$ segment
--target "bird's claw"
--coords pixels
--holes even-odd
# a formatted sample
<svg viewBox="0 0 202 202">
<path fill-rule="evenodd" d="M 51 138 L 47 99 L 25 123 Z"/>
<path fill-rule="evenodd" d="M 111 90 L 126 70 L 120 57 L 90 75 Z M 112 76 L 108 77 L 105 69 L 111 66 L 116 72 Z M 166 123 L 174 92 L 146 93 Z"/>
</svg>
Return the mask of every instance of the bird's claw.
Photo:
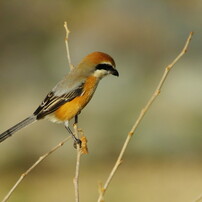
<svg viewBox="0 0 202 202">
<path fill-rule="evenodd" d="M 78 138 L 77 137 L 74 141 L 74 145 L 73 145 L 76 150 L 77 148 L 77 146 L 78 144 L 80 149 L 82 145 L 82 141 Z"/>
</svg>

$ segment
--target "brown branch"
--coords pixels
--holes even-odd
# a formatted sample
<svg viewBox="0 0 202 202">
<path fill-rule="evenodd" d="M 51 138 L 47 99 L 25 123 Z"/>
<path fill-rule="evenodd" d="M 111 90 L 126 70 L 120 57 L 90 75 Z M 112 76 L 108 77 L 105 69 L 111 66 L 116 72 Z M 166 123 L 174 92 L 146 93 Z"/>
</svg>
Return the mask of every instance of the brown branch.
<svg viewBox="0 0 202 202">
<path fill-rule="evenodd" d="M 75 176 L 73 180 L 74 187 L 75 193 L 75 202 L 79 202 L 79 175 L 80 165 L 81 151 L 80 146 L 78 143 L 76 146 L 77 152 L 76 163 L 75 172 Z M 70 31 L 69 31 L 66 20 L 64 23 L 64 27 L 66 31 L 65 43 L 66 47 L 67 57 L 69 65 L 70 70 L 72 70 L 74 67 L 71 62 L 70 52 L 69 50 L 68 39 Z M 77 119 L 79 117 L 75 117 L 74 132 L 76 138 L 79 138 L 79 134 L 78 130 Z"/>
<path fill-rule="evenodd" d="M 50 150 L 50 151 L 39 157 L 38 159 L 27 171 L 23 173 L 14 185 L 7 194 L 2 201 L 2 202 L 6 202 L 10 197 L 15 190 L 26 176 L 40 163 L 51 154 L 65 144 L 71 137 L 72 136 L 69 136 L 61 142 Z"/>
<path fill-rule="evenodd" d="M 172 68 L 178 61 L 187 51 L 189 44 L 193 34 L 193 32 L 191 32 L 188 37 L 184 46 L 184 47 L 177 57 L 173 60 L 171 64 L 170 64 L 166 67 L 162 77 L 156 89 L 149 100 L 146 105 L 141 111 L 136 121 L 129 132 L 118 157 L 113 168 L 108 177 L 103 187 L 100 187 L 99 194 L 98 202 L 104 201 L 104 195 L 110 183 L 118 168 L 122 161 L 123 156 L 128 145 L 137 128 L 142 120 L 144 116 L 149 109 L 152 104 L 157 97 L 160 93 L 163 85 L 169 73 Z"/>
</svg>

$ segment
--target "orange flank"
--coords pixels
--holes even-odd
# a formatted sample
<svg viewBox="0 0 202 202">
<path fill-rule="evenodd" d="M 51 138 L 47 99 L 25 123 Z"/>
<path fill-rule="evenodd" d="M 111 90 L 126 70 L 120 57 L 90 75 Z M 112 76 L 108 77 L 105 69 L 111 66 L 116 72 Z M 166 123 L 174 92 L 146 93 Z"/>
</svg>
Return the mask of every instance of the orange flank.
<svg viewBox="0 0 202 202">
<path fill-rule="evenodd" d="M 88 77 L 84 85 L 83 93 L 79 96 L 75 98 L 71 101 L 64 104 L 58 109 L 54 112 L 55 117 L 60 120 L 62 121 L 66 121 L 71 119 L 76 115 L 85 107 L 92 97 L 99 80 L 97 77 L 91 76 L 89 77 Z"/>
</svg>

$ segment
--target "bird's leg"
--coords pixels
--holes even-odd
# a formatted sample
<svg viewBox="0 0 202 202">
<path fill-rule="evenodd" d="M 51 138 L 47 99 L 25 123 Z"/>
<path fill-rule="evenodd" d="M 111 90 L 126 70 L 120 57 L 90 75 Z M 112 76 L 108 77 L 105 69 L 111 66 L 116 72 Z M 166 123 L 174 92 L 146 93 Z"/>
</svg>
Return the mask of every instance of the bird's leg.
<svg viewBox="0 0 202 202">
<path fill-rule="evenodd" d="M 71 135 L 74 141 L 74 146 L 76 149 L 76 144 L 80 144 L 79 145 L 81 148 L 81 143 L 82 143 L 80 139 L 76 137 L 75 136 L 68 125 L 68 122 L 65 122 L 65 127 L 67 130 Z"/>
<path fill-rule="evenodd" d="M 75 119 L 74 125 L 75 127 L 78 123 L 78 114 L 74 117 Z M 78 136 L 77 141 L 77 145 L 78 143 L 81 149 L 82 142 L 79 138 Z M 78 128 L 76 127 L 77 132 L 78 130 Z"/>
<path fill-rule="evenodd" d="M 75 120 L 74 124 L 78 124 L 78 114 L 75 116 Z"/>
</svg>

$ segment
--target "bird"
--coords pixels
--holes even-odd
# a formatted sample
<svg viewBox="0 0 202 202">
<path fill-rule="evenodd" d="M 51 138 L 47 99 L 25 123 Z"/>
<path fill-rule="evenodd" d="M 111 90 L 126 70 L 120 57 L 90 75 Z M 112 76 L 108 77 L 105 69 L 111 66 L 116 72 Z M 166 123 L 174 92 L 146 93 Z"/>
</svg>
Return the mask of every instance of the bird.
<svg viewBox="0 0 202 202">
<path fill-rule="evenodd" d="M 78 120 L 78 116 L 81 112 L 84 107 L 88 104 L 94 94 L 100 80 L 104 77 L 110 74 L 119 77 L 119 72 L 117 71 L 114 59 L 109 55 L 105 53 L 101 52 L 94 52 L 84 57 L 77 67 L 71 68 L 69 72 L 65 75 L 63 79 L 56 84 L 54 88 L 50 91 L 32 115 L 26 118 L 4 132 L 0 134 L 0 142 L 2 142 L 9 137 L 21 129 L 26 127 L 31 124 L 39 120 L 46 119 L 52 122 L 57 123 L 62 123 L 68 131 L 72 136 L 74 140 L 77 144 L 81 144 L 80 140 L 74 136 L 69 126 L 69 121 L 74 118 L 76 123 Z"/>
</svg>

